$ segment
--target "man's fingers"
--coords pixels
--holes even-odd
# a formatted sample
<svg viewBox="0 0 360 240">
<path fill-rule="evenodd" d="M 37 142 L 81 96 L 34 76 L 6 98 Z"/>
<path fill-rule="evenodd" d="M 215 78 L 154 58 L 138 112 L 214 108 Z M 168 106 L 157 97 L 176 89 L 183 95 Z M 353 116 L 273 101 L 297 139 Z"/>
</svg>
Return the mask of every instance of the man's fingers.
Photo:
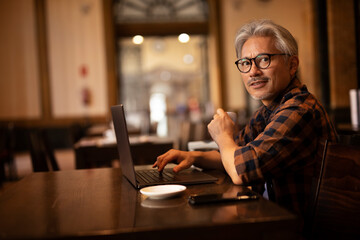
<svg viewBox="0 0 360 240">
<path fill-rule="evenodd" d="M 186 161 L 183 161 L 181 162 L 173 168 L 173 171 L 176 173 L 180 172 L 182 170 L 186 169 L 185 162 Z"/>
<path fill-rule="evenodd" d="M 169 162 L 172 162 L 176 160 L 176 154 L 173 153 L 176 152 L 172 149 L 170 150 L 164 154 L 157 157 L 157 161 L 155 162 L 153 166 L 156 167 L 157 165 L 159 171 L 161 172 Z"/>
<path fill-rule="evenodd" d="M 222 108 L 218 108 L 217 111 L 218 116 L 219 115 L 223 115 L 225 112 Z"/>
<path fill-rule="evenodd" d="M 192 166 L 193 164 L 193 160 L 192 162 L 190 157 L 189 159 L 189 154 L 185 159 L 180 162 L 179 163 L 178 165 L 173 168 L 173 171 L 176 173 L 188 168 Z"/>
<path fill-rule="evenodd" d="M 173 172 L 178 172 L 191 166 L 192 165 L 191 160 L 190 158 L 189 160 L 189 155 L 185 152 L 173 149 L 172 149 L 170 150 L 164 154 L 159 156 L 156 161 L 153 165 L 153 167 L 157 167 L 159 172 L 163 171 L 163 170 L 167 164 L 171 162 L 175 162 L 179 164 L 173 168 Z"/>
<path fill-rule="evenodd" d="M 183 170 L 188 168 L 186 164 L 185 165 L 185 161 L 182 161 L 182 162 L 175 166 L 173 169 L 174 172 L 177 173 Z"/>
<path fill-rule="evenodd" d="M 160 166 L 162 165 L 163 159 L 168 153 L 168 152 L 165 153 L 157 157 L 157 159 L 153 165 L 152 167 L 154 167 L 152 168 L 158 167 L 160 171 Z"/>
<path fill-rule="evenodd" d="M 213 119 L 217 119 L 219 117 L 223 117 L 225 115 L 225 111 L 221 108 L 218 108 L 216 112 L 213 116 Z"/>
</svg>

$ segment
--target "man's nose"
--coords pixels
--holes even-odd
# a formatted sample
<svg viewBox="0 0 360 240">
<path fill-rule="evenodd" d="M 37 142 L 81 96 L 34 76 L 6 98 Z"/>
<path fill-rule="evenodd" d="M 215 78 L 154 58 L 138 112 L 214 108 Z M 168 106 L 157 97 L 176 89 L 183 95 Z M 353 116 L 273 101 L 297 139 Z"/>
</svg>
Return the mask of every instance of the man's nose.
<svg viewBox="0 0 360 240">
<path fill-rule="evenodd" d="M 261 75 L 262 72 L 261 69 L 256 66 L 255 62 L 254 61 L 249 72 L 250 73 L 250 77 L 253 77 Z"/>
</svg>

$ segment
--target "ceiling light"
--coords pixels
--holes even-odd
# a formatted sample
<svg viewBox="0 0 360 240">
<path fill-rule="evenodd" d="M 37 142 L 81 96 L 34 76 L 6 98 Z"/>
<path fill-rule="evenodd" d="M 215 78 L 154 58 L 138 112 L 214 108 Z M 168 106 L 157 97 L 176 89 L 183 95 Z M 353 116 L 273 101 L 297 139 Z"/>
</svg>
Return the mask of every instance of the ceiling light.
<svg viewBox="0 0 360 240">
<path fill-rule="evenodd" d="M 138 44 L 136 45 L 142 44 L 144 40 L 143 36 L 139 35 L 135 35 L 137 36 L 134 36 L 132 40 L 134 44 Z"/>
<path fill-rule="evenodd" d="M 183 33 L 178 36 L 178 40 L 182 43 L 186 43 L 189 42 L 190 38 L 190 36 L 188 34 L 184 33 Z"/>
</svg>

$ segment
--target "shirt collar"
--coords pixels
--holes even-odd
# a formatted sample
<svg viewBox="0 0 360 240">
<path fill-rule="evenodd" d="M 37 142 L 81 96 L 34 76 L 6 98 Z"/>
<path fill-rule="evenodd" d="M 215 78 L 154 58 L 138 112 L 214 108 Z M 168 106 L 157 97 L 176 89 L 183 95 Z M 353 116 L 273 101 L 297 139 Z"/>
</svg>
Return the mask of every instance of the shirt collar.
<svg viewBox="0 0 360 240">
<path fill-rule="evenodd" d="M 283 91 L 267 106 L 264 105 L 266 111 L 268 111 L 272 112 L 278 107 L 286 93 L 287 93 L 293 89 L 296 88 L 301 88 L 301 84 L 300 80 L 296 77 L 294 77 L 290 82 L 288 86 L 286 87 L 284 91 Z"/>
</svg>

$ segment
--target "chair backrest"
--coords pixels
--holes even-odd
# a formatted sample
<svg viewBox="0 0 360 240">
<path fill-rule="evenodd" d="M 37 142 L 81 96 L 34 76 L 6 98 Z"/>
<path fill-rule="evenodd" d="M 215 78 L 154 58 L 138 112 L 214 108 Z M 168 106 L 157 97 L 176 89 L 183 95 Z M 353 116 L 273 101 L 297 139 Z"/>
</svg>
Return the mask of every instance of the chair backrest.
<svg viewBox="0 0 360 240">
<path fill-rule="evenodd" d="M 318 238 L 327 239 L 360 239 L 360 146 L 357 141 L 350 141 L 348 137 L 346 143 L 340 143 L 326 142 L 325 145 L 319 180 L 315 196 L 315 200 L 312 223 L 312 237 L 316 239 Z"/>
<path fill-rule="evenodd" d="M 15 143 L 14 124 L 10 122 L 9 124 L 3 125 L 0 126 L 0 184 L 2 182 L 1 181 L 10 180 L 17 180 L 17 173 L 15 161 L 14 159 Z M 5 166 L 6 164 L 7 166 L 6 168 Z M 7 172 L 5 169 L 7 168 Z"/>
<path fill-rule="evenodd" d="M 180 150 L 189 150 L 188 147 L 188 143 L 191 141 L 197 141 L 210 140 L 211 138 L 208 132 L 207 127 L 208 123 L 206 122 L 197 122 L 183 121 L 180 126 L 180 138 L 179 142 L 180 142 L 179 146 Z"/>
<path fill-rule="evenodd" d="M 33 169 L 34 172 L 49 171 L 58 171 L 59 169 L 54 153 L 53 148 L 52 148 L 48 138 L 47 133 L 43 130 L 32 130 L 29 134 L 29 139 L 30 151 Z"/>
</svg>

